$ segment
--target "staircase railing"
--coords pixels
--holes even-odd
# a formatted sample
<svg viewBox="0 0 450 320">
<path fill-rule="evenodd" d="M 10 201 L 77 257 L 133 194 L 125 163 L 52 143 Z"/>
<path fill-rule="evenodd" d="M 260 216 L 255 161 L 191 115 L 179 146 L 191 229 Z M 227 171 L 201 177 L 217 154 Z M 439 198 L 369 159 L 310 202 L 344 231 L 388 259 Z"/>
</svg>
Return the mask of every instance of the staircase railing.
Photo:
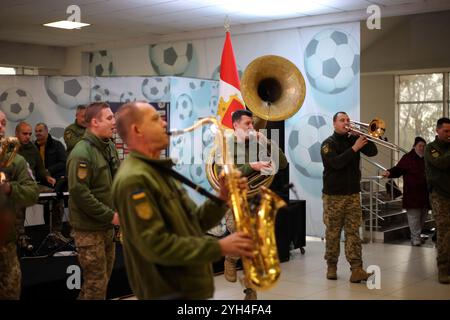
<svg viewBox="0 0 450 320">
<path fill-rule="evenodd" d="M 363 175 L 361 182 L 361 206 L 364 212 L 368 212 L 369 218 L 369 237 L 371 244 L 373 241 L 373 231 L 379 229 L 379 220 L 383 221 L 385 219 L 380 214 L 382 210 L 380 209 L 387 205 L 385 204 L 393 200 L 388 200 L 382 199 L 381 194 L 386 194 L 386 189 L 381 180 L 385 179 L 381 174 L 388 169 L 375 161 L 364 156 L 361 156 L 365 163 L 375 169 L 376 175 Z M 393 188 L 391 188 L 391 194 L 389 199 L 394 199 L 393 194 Z M 362 200 L 368 196 L 368 204 Z M 363 227 L 365 231 L 366 225 L 364 220 Z M 368 183 L 368 189 L 365 188 Z"/>
</svg>

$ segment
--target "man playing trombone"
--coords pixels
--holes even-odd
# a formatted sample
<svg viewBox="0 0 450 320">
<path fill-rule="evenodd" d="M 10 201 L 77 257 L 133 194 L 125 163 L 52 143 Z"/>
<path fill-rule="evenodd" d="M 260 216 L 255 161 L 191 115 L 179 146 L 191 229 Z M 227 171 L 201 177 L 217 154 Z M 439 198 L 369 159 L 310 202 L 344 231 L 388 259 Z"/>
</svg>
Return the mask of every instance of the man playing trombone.
<svg viewBox="0 0 450 320">
<path fill-rule="evenodd" d="M 326 248 L 325 257 L 328 266 L 326 278 L 332 280 L 337 280 L 337 264 L 340 252 L 340 238 L 343 227 L 345 234 L 345 255 L 351 267 L 351 273 L 350 282 L 357 283 L 367 280 L 370 275 L 365 272 L 363 268 L 361 239 L 359 235 L 359 227 L 361 226 L 362 214 L 360 202 L 360 186 L 361 172 L 359 167 L 360 161 L 360 152 L 370 157 L 377 155 L 377 146 L 365 137 L 356 133 L 351 129 L 349 116 L 344 112 L 337 112 L 333 117 L 334 133 L 322 143 L 321 152 L 324 167 L 323 180 L 323 201 L 324 221 L 326 228 Z"/>
</svg>

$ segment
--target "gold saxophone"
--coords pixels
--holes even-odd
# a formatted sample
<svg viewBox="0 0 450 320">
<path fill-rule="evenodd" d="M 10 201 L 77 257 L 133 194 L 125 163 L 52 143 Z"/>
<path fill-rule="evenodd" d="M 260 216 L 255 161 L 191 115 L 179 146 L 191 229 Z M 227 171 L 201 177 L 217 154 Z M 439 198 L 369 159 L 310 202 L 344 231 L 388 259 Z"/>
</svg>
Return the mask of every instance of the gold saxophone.
<svg viewBox="0 0 450 320">
<path fill-rule="evenodd" d="M 216 136 L 216 145 L 220 152 L 215 155 L 220 159 L 216 159 L 216 163 L 220 163 L 222 167 L 222 171 L 225 177 L 225 182 L 228 188 L 229 194 L 229 204 L 235 218 L 236 229 L 249 235 L 253 241 L 254 245 L 254 253 L 252 258 L 242 257 L 243 264 L 245 275 L 253 287 L 260 290 L 268 289 L 274 286 L 279 278 L 281 273 L 280 263 L 276 244 L 275 233 L 275 221 L 277 210 L 286 205 L 285 201 L 270 190 L 263 186 L 260 188 L 261 194 L 261 199 L 259 204 L 255 210 L 250 210 L 246 191 L 239 188 L 239 179 L 238 170 L 235 165 L 233 156 L 228 153 L 228 146 L 224 128 L 215 117 L 206 117 L 198 121 L 190 127 L 180 130 L 174 130 L 169 133 L 173 136 L 190 132 L 201 126 L 209 123 L 213 125 L 217 131 Z"/>
</svg>

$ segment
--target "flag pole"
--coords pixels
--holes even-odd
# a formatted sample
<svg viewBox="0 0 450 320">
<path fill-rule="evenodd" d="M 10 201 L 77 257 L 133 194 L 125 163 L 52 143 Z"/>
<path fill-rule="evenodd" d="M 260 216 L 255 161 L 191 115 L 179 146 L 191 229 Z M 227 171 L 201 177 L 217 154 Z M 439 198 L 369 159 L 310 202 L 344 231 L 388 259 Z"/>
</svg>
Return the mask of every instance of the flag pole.
<svg viewBox="0 0 450 320">
<path fill-rule="evenodd" d="M 230 30 L 229 16 L 227 14 L 224 21 L 224 26 L 225 32 L 229 32 Z"/>
</svg>

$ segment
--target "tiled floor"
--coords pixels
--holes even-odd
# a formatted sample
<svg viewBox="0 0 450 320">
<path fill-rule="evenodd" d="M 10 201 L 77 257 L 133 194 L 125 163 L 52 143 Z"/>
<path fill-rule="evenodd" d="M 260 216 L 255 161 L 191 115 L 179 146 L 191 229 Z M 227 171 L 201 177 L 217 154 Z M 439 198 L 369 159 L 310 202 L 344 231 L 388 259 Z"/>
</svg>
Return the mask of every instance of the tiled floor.
<svg viewBox="0 0 450 320">
<path fill-rule="evenodd" d="M 281 264 L 282 274 L 277 286 L 265 292 L 258 292 L 258 299 L 279 300 L 305 299 L 334 300 L 346 299 L 355 300 L 376 300 L 380 299 L 391 300 L 414 299 L 450 299 L 450 285 L 444 285 L 437 282 L 436 252 L 434 248 L 426 247 L 415 247 L 404 245 L 381 244 L 377 243 L 363 245 L 363 257 L 365 269 L 370 265 L 379 265 L 381 272 L 381 289 L 369 289 L 365 283 L 353 284 L 348 281 L 350 276 L 349 266 L 344 255 L 344 248 L 342 242 L 340 260 L 338 266 L 338 280 L 334 281 L 325 279 L 326 264 L 323 258 L 325 242 L 311 238 L 307 242 L 305 255 L 301 255 L 299 250 L 292 251 L 290 261 Z M 216 289 L 214 299 L 243 299 L 242 287 L 239 282 L 235 283 L 230 283 L 225 280 L 223 275 L 215 276 Z"/>
</svg>

